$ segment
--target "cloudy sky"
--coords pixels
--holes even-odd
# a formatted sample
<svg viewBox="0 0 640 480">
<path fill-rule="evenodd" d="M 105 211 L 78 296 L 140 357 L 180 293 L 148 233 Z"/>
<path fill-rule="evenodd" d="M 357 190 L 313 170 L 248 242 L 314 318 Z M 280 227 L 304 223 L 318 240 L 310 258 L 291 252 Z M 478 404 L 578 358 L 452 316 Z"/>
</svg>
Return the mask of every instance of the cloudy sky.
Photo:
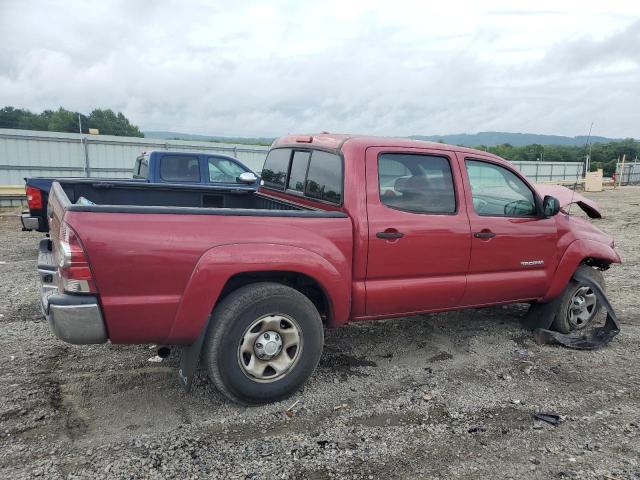
<svg viewBox="0 0 640 480">
<path fill-rule="evenodd" d="M 640 137 L 640 0 L 524 1 L 503 0 L 429 2 L 324 0 L 264 1 L 60 1 L 0 0 L 0 104 L 39 110 L 61 107 L 87 112 L 96 107 L 120 110 L 144 130 L 165 130 L 219 135 L 272 136 L 293 132 L 329 131 L 396 135 L 457 133 L 495 130 L 570 135 L 586 134 L 592 120 L 595 135 Z"/>
</svg>

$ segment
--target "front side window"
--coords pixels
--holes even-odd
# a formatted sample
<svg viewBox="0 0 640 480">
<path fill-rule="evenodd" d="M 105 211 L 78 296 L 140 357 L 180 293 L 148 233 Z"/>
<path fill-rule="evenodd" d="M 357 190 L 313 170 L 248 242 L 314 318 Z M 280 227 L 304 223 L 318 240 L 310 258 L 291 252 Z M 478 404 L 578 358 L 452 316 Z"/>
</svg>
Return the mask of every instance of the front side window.
<svg viewBox="0 0 640 480">
<path fill-rule="evenodd" d="M 472 196 L 474 210 L 480 215 L 485 216 L 532 216 L 536 214 L 536 209 L 534 195 L 530 188 L 516 175 L 506 168 L 492 163 L 474 160 L 467 160 L 466 164 Z"/>
<path fill-rule="evenodd" d="M 450 163 L 446 158 L 437 156 L 417 154 L 386 153 L 379 156 L 378 163 L 380 198 L 382 203 L 392 208 L 416 213 L 447 214 L 455 213 L 456 209 L 455 191 Z"/>
<path fill-rule="evenodd" d="M 160 175 L 162 180 L 172 182 L 200 182 L 200 172 L 199 159 L 197 156 L 185 155 L 165 155 L 161 158 L 160 165 Z"/>
<path fill-rule="evenodd" d="M 261 174 L 265 186 L 280 190 L 284 190 L 288 172 L 289 162 L 291 155 L 291 149 L 285 149 L 274 149 L 269 152 L 265 161 Z"/>
<path fill-rule="evenodd" d="M 227 159 L 215 157 L 208 157 L 209 180 L 210 182 L 235 183 L 240 175 L 248 171 L 237 163 Z"/>
</svg>

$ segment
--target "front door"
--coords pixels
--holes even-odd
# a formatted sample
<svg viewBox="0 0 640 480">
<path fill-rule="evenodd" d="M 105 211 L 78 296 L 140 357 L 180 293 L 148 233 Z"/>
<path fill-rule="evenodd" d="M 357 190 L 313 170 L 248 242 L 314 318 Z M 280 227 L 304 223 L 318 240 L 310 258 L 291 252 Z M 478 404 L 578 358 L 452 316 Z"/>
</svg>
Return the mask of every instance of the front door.
<svg viewBox="0 0 640 480">
<path fill-rule="evenodd" d="M 465 288 L 471 241 L 470 230 L 462 188 L 454 188 L 461 185 L 461 172 L 454 153 L 436 150 L 370 147 L 366 152 L 367 206 L 369 241 L 366 282 L 366 316 L 379 316 L 444 309 L 457 306 L 462 298 Z"/>
<path fill-rule="evenodd" d="M 471 257 L 466 289 L 462 303 L 467 306 L 534 299 L 544 295 L 548 287 L 557 263 L 556 253 L 557 237 L 555 218 L 542 218 L 537 214 L 541 204 L 531 186 L 512 170 L 489 159 L 459 157 L 465 173 L 464 177 L 471 232 Z"/>
</svg>

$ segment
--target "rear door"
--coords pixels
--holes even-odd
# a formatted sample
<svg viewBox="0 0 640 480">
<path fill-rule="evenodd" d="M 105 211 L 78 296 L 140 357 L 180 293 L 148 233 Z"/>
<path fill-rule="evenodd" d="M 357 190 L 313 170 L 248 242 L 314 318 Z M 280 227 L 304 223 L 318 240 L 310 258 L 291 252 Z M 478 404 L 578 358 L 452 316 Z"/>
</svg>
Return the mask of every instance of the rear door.
<svg viewBox="0 0 640 480">
<path fill-rule="evenodd" d="M 159 159 L 156 161 L 157 167 L 157 177 L 160 183 L 203 183 L 203 176 L 200 156 L 196 154 L 174 153 L 164 153 L 159 155 Z"/>
<path fill-rule="evenodd" d="M 557 263 L 556 253 L 557 239 L 556 223 L 554 218 L 541 218 L 538 214 L 541 203 L 534 190 L 516 171 L 490 159 L 466 157 L 459 154 L 464 173 L 464 178 L 471 231 L 471 256 L 466 290 L 463 301 L 463 305 L 476 305 L 534 299 L 545 294 Z"/>
<path fill-rule="evenodd" d="M 470 230 L 462 188 L 460 168 L 454 153 L 437 150 L 369 147 L 366 151 L 367 204 L 369 231 L 369 244 L 366 280 L 366 316 L 379 316 L 436 310 L 457 306 L 461 300 L 464 292 L 471 245 Z"/>
</svg>

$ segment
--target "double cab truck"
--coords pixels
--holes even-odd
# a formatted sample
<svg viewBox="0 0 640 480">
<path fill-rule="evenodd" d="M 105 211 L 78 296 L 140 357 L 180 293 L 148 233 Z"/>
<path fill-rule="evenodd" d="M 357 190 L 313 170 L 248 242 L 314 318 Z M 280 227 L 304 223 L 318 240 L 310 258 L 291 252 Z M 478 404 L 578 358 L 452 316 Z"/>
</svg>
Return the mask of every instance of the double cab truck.
<svg viewBox="0 0 640 480">
<path fill-rule="evenodd" d="M 259 185 L 259 178 L 254 172 L 235 158 L 218 154 L 191 152 L 161 151 L 151 151 L 143 153 L 136 158 L 132 176 L 134 181 L 161 184 L 209 185 L 213 188 L 229 188 L 242 191 L 255 191 Z M 48 178 L 34 177 L 25 179 L 25 186 L 28 208 L 21 216 L 23 230 L 30 231 L 48 232 L 49 227 L 46 215 L 46 209 L 49 193 L 52 183 L 56 179 Z M 113 179 L 120 182 L 124 179 Z"/>
<path fill-rule="evenodd" d="M 536 304 L 557 303 L 552 328 L 565 333 L 585 329 L 601 307 L 591 287 L 572 278 L 578 268 L 599 285 L 603 282 L 601 271 L 620 261 L 611 237 L 598 230 L 588 219 L 566 213 L 568 200 L 544 195 L 507 161 L 486 152 L 442 144 L 390 138 L 321 134 L 282 137 L 273 144 L 262 168 L 263 186 L 243 197 L 220 191 L 214 203 L 201 188 L 184 186 L 156 195 L 153 184 L 121 185 L 90 180 L 65 180 L 53 183 L 48 205 L 52 237 L 41 242 L 38 268 L 42 279 L 42 308 L 54 333 L 61 339 L 74 344 L 153 344 L 181 346 L 183 356 L 202 362 L 212 382 L 228 399 L 243 404 L 259 404 L 283 399 L 297 391 L 313 373 L 323 350 L 324 327 L 336 327 L 352 322 L 519 302 Z M 571 195 L 596 217 L 598 208 L 576 193 Z M 192 369 L 180 370 L 185 383 Z"/>
</svg>

